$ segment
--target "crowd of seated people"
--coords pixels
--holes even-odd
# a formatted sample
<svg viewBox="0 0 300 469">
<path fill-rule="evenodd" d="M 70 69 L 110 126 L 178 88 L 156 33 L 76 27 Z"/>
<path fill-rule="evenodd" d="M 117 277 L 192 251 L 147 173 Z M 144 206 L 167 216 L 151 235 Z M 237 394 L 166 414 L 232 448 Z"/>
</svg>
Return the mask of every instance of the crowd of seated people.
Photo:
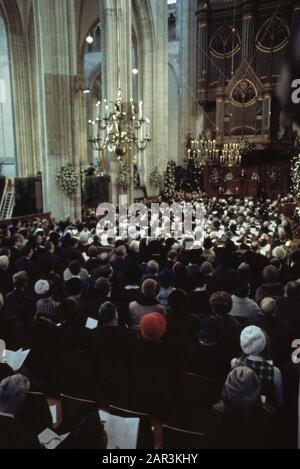
<svg viewBox="0 0 300 469">
<path fill-rule="evenodd" d="M 0 339 L 5 340 L 7 350 L 31 349 L 22 367 L 15 371 L 0 357 L 0 418 L 1 432 L 0 447 L 39 447 L 37 436 L 28 432 L 18 420 L 18 411 L 28 390 L 42 392 L 48 397 L 59 399 L 61 394 L 94 401 L 99 408 L 114 405 L 148 414 L 164 423 L 208 434 L 212 448 L 292 447 L 296 445 L 298 368 L 292 361 L 292 341 L 300 337 L 300 248 L 293 238 L 290 221 L 279 212 L 279 201 L 205 200 L 206 214 L 203 243 L 195 242 L 193 248 L 186 248 L 186 239 L 179 240 L 172 237 L 143 238 L 136 228 L 126 239 L 104 240 L 97 233 L 97 218 L 92 216 L 82 223 L 52 222 L 45 220 L 2 227 L 0 241 Z M 74 432 L 74 445 L 78 447 L 104 447 L 106 442 L 101 419 L 88 417 Z M 207 400 L 199 394 L 199 403 L 185 381 L 187 375 L 215 384 L 216 395 Z M 86 328 L 88 318 L 98 321 L 95 329 Z M 88 434 L 102 434 L 101 441 L 89 440 Z M 94 433 L 88 430 L 89 418 L 93 421 Z"/>
</svg>

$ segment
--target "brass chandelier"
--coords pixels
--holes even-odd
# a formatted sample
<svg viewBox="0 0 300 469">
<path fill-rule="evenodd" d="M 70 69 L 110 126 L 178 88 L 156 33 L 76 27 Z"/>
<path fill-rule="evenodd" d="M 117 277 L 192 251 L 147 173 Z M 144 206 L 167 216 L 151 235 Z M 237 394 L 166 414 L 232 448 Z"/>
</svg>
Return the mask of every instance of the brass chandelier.
<svg viewBox="0 0 300 469">
<path fill-rule="evenodd" d="M 135 149 L 140 152 L 147 149 L 151 141 L 149 131 L 150 120 L 144 117 L 143 106 L 143 101 L 140 102 L 137 110 L 132 98 L 129 105 L 123 102 L 121 89 L 119 89 L 116 101 L 113 106 L 113 108 L 109 113 L 109 105 L 106 99 L 102 102 L 98 101 L 96 105 L 98 109 L 98 117 L 94 120 L 89 120 L 89 123 L 92 127 L 93 136 L 89 140 L 94 150 L 99 151 L 107 150 L 112 153 L 113 152 L 119 157 L 125 156 L 128 150 Z"/>
<path fill-rule="evenodd" d="M 218 149 L 216 144 L 216 140 L 209 139 L 203 138 L 199 138 L 199 140 L 193 138 L 190 142 L 190 147 L 188 151 L 188 156 L 196 158 L 201 166 L 212 165 L 221 165 L 229 167 L 236 166 L 240 166 L 242 161 L 242 145 L 239 143 L 234 143 L 224 144 L 222 149 Z"/>
<path fill-rule="evenodd" d="M 119 160 L 128 153 L 128 151 L 134 149 L 139 152 L 143 152 L 149 147 L 151 140 L 149 130 L 150 120 L 144 116 L 144 108 L 142 100 L 138 105 L 134 103 L 132 98 L 129 102 L 123 102 L 120 73 L 120 35 L 119 20 L 117 17 L 117 57 L 118 79 L 118 89 L 116 101 L 111 103 L 106 99 L 97 102 L 96 106 L 98 110 L 96 119 L 88 121 L 91 127 L 91 135 L 89 142 L 94 150 L 101 152 L 107 150 L 111 153 L 115 153 Z"/>
</svg>

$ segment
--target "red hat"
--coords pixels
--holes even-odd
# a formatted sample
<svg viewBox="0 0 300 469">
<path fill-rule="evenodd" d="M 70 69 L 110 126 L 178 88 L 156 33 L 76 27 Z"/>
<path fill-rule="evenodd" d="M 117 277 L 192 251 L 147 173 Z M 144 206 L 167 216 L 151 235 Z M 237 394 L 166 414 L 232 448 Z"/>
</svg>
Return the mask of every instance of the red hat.
<svg viewBox="0 0 300 469">
<path fill-rule="evenodd" d="M 167 323 L 165 317 L 160 313 L 150 313 L 145 315 L 144 315 L 141 321 L 141 334 L 143 338 L 147 340 L 154 341 L 159 340 L 165 334 L 167 327 Z"/>
</svg>

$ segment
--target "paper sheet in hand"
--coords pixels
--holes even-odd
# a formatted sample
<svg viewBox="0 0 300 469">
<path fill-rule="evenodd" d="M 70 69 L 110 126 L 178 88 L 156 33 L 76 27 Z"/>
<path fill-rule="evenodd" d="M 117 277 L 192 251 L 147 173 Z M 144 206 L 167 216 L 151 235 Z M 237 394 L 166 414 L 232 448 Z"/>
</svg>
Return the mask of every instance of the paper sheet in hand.
<svg viewBox="0 0 300 469">
<path fill-rule="evenodd" d="M 45 429 L 38 437 L 40 444 L 44 445 L 47 449 L 54 449 L 58 447 L 69 435 L 71 433 L 69 433 L 62 435 L 57 435 L 56 433 L 49 429 Z"/>
<path fill-rule="evenodd" d="M 139 418 L 124 418 L 112 415 L 110 415 L 105 425 L 105 429 L 107 433 L 108 440 L 108 444 L 107 449 L 136 449 L 137 443 L 138 434 L 139 426 Z"/>
<path fill-rule="evenodd" d="M 87 328 L 91 330 L 96 329 L 98 325 L 98 321 L 91 318 L 88 318 L 86 324 L 86 328 Z"/>
<path fill-rule="evenodd" d="M 101 410 L 99 412 L 100 419 L 103 423 L 107 422 L 108 419 L 110 414 L 108 412 Z"/>
<path fill-rule="evenodd" d="M 30 352 L 30 350 L 25 350 L 24 352 L 22 348 L 17 351 L 16 352 L 8 350 L 4 352 L 6 359 L 7 364 L 15 371 L 17 371 L 21 368 L 27 357 Z"/>
<path fill-rule="evenodd" d="M 56 405 L 52 405 L 49 407 L 52 418 L 52 419 L 54 426 L 57 422 L 57 409 Z"/>
</svg>

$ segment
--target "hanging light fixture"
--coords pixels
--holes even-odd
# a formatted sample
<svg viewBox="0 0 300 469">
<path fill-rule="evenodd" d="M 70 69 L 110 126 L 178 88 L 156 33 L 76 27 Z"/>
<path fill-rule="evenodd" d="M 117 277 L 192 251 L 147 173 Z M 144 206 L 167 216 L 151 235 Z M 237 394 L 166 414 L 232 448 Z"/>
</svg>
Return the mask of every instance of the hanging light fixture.
<svg viewBox="0 0 300 469">
<path fill-rule="evenodd" d="M 222 165 L 230 167 L 235 166 L 240 166 L 242 160 L 241 147 L 239 143 L 230 143 L 228 144 L 224 144 L 220 158 L 220 162 Z"/>
<path fill-rule="evenodd" d="M 142 101 L 135 105 L 132 98 L 129 103 L 123 102 L 120 74 L 120 43 L 119 22 L 117 19 L 117 44 L 118 88 L 116 101 L 111 103 L 106 99 L 97 102 L 97 117 L 93 120 L 89 120 L 91 131 L 91 135 L 89 141 L 93 149 L 100 152 L 107 150 L 111 153 L 115 153 L 119 160 L 123 157 L 132 149 L 141 152 L 145 151 L 149 146 L 151 142 L 149 127 L 150 125 L 150 120 L 144 116 L 144 106 Z"/>
<path fill-rule="evenodd" d="M 188 157 L 192 156 L 197 159 L 200 165 L 201 166 L 219 164 L 220 152 L 216 145 L 216 140 L 207 139 L 202 136 L 198 139 L 192 139 L 190 143 L 190 148 L 188 151 Z"/>
<path fill-rule="evenodd" d="M 150 123 L 149 119 L 144 117 L 143 104 L 141 100 L 137 110 L 132 99 L 129 104 L 123 102 L 121 89 L 119 89 L 117 98 L 111 111 L 108 101 L 104 98 L 103 102 L 98 101 L 96 105 L 98 109 L 98 117 L 94 120 L 88 120 L 93 130 L 96 128 L 96 133 L 93 137 L 89 139 L 93 149 L 97 151 L 102 151 L 107 149 L 110 153 L 115 152 L 118 157 L 125 156 L 128 150 L 134 149 L 138 151 L 144 151 L 149 145 L 151 141 L 149 131 L 146 131 L 146 128 Z"/>
</svg>

